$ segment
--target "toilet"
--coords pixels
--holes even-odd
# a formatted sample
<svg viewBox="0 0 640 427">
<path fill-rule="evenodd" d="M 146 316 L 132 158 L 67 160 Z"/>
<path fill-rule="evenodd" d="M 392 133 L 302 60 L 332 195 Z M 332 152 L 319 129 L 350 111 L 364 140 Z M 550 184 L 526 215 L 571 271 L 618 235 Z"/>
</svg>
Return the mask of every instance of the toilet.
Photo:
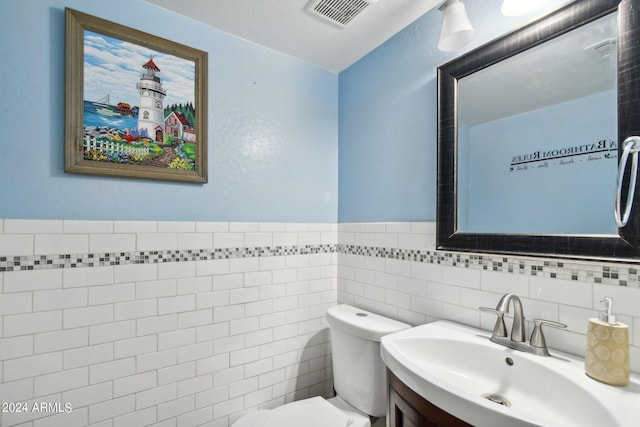
<svg viewBox="0 0 640 427">
<path fill-rule="evenodd" d="M 250 412 L 237 420 L 231 427 L 371 427 L 370 417 L 380 417 L 386 415 L 387 405 L 387 392 L 386 369 L 380 355 L 380 338 L 387 334 L 410 328 L 410 325 L 397 321 L 344 304 L 340 304 L 329 308 L 327 312 L 331 343 L 334 386 L 337 396 L 327 400 L 321 397 L 315 397 L 289 403 L 271 410 L 263 409 Z"/>
</svg>

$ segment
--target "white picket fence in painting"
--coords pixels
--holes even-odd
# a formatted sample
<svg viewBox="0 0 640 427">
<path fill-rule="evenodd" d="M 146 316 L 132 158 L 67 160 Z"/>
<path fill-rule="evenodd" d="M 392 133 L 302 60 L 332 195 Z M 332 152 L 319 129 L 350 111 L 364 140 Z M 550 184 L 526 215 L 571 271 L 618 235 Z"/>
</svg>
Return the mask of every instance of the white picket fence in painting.
<svg viewBox="0 0 640 427">
<path fill-rule="evenodd" d="M 144 146 L 129 146 L 109 141 L 98 141 L 98 139 L 85 136 L 83 145 L 86 150 L 94 150 L 104 152 L 119 153 L 124 154 L 145 156 L 149 155 L 151 148 Z"/>
</svg>

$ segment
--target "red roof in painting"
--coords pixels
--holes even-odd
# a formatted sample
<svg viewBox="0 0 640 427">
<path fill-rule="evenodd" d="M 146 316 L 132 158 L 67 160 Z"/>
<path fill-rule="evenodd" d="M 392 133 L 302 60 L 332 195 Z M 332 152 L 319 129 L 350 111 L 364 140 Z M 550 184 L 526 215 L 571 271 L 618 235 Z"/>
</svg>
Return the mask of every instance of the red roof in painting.
<svg viewBox="0 0 640 427">
<path fill-rule="evenodd" d="M 143 68 L 147 69 L 151 69 L 160 72 L 160 70 L 157 66 L 153 61 L 152 57 L 151 57 L 148 62 L 146 62 L 143 66 Z"/>
<path fill-rule="evenodd" d="M 167 117 L 167 118 L 172 115 L 173 115 L 180 121 L 183 126 L 187 126 L 189 125 L 187 121 L 183 115 L 182 114 L 175 111 L 172 111 Z"/>
<path fill-rule="evenodd" d="M 183 125 L 188 125 L 188 123 L 184 116 L 180 113 L 178 113 L 176 112 L 175 114 L 180 121 Z"/>
</svg>

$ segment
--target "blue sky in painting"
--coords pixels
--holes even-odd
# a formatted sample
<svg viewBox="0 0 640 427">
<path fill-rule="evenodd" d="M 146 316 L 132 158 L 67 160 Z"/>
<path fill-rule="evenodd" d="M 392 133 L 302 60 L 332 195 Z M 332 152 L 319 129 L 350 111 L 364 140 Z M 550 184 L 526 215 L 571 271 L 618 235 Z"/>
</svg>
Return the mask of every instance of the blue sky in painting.
<svg viewBox="0 0 640 427">
<path fill-rule="evenodd" d="M 195 86 L 194 82 L 195 64 L 191 61 L 104 35 L 84 30 L 84 99 L 88 101 L 97 101 L 109 95 L 111 105 L 115 105 L 119 102 L 125 102 L 133 106 L 139 105 L 139 95 L 136 88 L 143 70 L 142 65 L 148 61 L 150 56 L 161 71 L 159 74 L 163 87 L 167 94 L 163 105 L 179 104 L 189 102 L 195 104 Z"/>
</svg>

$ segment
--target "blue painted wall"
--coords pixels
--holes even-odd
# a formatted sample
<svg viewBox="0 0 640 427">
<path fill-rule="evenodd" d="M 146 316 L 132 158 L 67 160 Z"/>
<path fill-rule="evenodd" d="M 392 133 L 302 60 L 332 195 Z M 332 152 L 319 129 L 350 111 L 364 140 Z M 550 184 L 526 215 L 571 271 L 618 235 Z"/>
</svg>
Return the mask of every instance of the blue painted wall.
<svg viewBox="0 0 640 427">
<path fill-rule="evenodd" d="M 501 0 L 465 0 L 468 16 L 476 30 L 476 37 L 472 43 L 459 51 L 444 53 L 436 50 L 441 28 L 441 13 L 435 8 L 339 75 L 339 208 L 338 219 L 342 222 L 435 220 L 436 204 L 437 101 L 437 67 L 462 54 L 549 12 L 569 2 L 565 0 L 547 0 L 542 8 L 527 15 L 516 17 L 505 17 L 500 12 Z"/>
<path fill-rule="evenodd" d="M 330 72 L 235 37 L 139 0 L 8 0 L 0 16 L 0 72 L 3 78 L 0 88 L 0 123 L 4 136 L 0 158 L 0 179 L 6 186 L 0 201 L 0 218 L 127 219 L 332 222 L 434 220 L 436 197 L 436 68 L 455 57 L 564 4 L 567 0 L 548 0 L 542 9 L 522 17 L 503 17 L 499 11 L 501 0 L 466 0 L 466 7 L 477 32 L 474 42 L 460 51 L 445 53 L 437 51 L 441 14 L 434 9 L 338 76 Z M 74 175 L 63 173 L 64 123 L 64 7 L 67 6 L 209 52 L 209 184 L 200 185 Z"/>
<path fill-rule="evenodd" d="M 4 2 L 0 16 L 0 76 L 0 127 L 2 134 L 0 161 L 0 182 L 4 183 L 0 202 L 0 218 L 131 219 L 249 221 L 337 222 L 338 136 L 338 75 L 235 37 L 139 0 L 11 0 Z M 64 174 L 63 170 L 64 132 L 64 10 L 65 6 L 209 52 L 209 91 L 208 95 L 209 125 L 209 183 L 202 185 Z"/>
</svg>

